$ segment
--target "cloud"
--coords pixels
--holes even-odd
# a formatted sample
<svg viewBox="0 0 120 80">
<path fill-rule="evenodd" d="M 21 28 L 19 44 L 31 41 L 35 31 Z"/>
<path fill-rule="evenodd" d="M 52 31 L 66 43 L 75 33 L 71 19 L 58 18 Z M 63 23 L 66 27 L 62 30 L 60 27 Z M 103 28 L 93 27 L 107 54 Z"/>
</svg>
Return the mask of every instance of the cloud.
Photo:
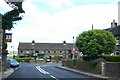
<svg viewBox="0 0 120 80">
<path fill-rule="evenodd" d="M 42 2 L 46 4 L 54 9 L 60 9 L 62 7 L 72 6 L 73 4 L 73 0 L 34 0 L 31 2 Z"/>
<path fill-rule="evenodd" d="M 72 39 L 73 36 L 77 37 L 79 33 L 80 33 L 86 30 L 90 30 L 92 25 L 93 24 L 94 24 L 94 28 L 99 29 L 104 29 L 110 27 L 110 24 L 113 19 L 116 19 L 117 22 L 117 4 L 99 4 L 93 5 L 77 6 L 72 6 L 71 8 L 60 11 L 53 14 L 48 13 L 50 12 L 44 11 L 40 11 L 38 7 L 29 0 L 26 0 L 23 4 L 23 9 L 24 9 L 26 13 L 24 15 L 23 20 L 17 22 L 17 25 L 14 25 L 15 29 L 14 27 L 11 31 L 13 34 L 13 40 L 12 45 L 10 42 L 9 46 L 14 45 L 15 45 L 16 50 L 18 46 L 19 41 L 20 42 L 30 42 L 33 40 L 35 40 L 37 42 L 63 42 L 63 40 L 66 40 L 66 42 L 70 42 L 74 41 Z M 58 2 L 59 6 L 63 4 L 65 0 L 62 2 Z M 50 3 L 51 5 L 54 3 Z M 49 0 L 44 0 L 47 1 Z M 55 7 L 56 3 L 54 6 Z M 10 47 L 9 48 L 10 50 Z"/>
</svg>

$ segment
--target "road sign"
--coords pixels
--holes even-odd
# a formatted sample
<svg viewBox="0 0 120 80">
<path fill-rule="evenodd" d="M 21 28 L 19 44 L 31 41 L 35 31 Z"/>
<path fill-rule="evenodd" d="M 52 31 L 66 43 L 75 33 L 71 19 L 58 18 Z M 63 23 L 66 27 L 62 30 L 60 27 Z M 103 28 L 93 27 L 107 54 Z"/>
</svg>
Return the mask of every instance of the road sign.
<svg viewBox="0 0 120 80">
<path fill-rule="evenodd" d="M 75 54 L 76 52 L 75 48 L 72 49 L 72 54 Z"/>
<path fill-rule="evenodd" d="M 12 33 L 5 33 L 5 42 L 12 42 Z"/>
</svg>

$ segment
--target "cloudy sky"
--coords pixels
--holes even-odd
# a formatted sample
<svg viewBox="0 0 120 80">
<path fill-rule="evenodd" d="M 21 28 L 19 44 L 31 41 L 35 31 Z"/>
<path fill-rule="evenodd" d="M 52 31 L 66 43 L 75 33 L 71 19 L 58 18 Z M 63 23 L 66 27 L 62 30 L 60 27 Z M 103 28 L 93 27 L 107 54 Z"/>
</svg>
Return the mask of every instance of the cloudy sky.
<svg viewBox="0 0 120 80">
<path fill-rule="evenodd" d="M 23 3 L 23 9 L 25 10 L 25 14 L 21 14 L 25 17 L 22 18 L 24 19 L 15 23 L 17 23 L 11 31 L 6 31 L 12 33 L 13 33 L 12 39 L 12 43 L 8 43 L 8 50 L 12 50 L 11 46 L 15 46 L 15 50 L 17 50 L 19 42 L 30 42 L 33 40 L 35 40 L 35 42 L 49 42 L 53 43 L 58 42 L 62 43 L 64 40 L 69 43 L 72 43 L 73 41 L 73 36 L 76 37 L 81 33 L 84 31 L 92 29 L 91 28 L 92 24 L 94 25 L 94 29 L 102 29 L 109 28 L 111 23 L 113 20 L 114 18 L 118 23 L 118 4 L 117 4 L 119 0 L 77 0 L 25 0 Z M 13 10 L 3 1 L 5 0 L 0 0 L 0 13 L 4 14 L 6 12 L 10 10 Z"/>
</svg>

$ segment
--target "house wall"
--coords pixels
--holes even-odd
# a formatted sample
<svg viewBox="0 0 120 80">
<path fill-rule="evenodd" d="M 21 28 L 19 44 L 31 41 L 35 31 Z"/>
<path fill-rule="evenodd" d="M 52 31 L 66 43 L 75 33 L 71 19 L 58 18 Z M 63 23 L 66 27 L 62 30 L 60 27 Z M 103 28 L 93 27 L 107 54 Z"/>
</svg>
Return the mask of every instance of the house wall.
<svg viewBox="0 0 120 80">
<path fill-rule="evenodd" d="M 61 50 L 36 50 L 36 51 L 40 52 L 37 54 L 45 53 L 47 55 L 62 55 L 63 51 Z M 25 54 L 30 54 L 35 53 L 35 50 L 34 51 L 32 50 L 18 50 L 18 56 L 25 56 Z"/>
</svg>

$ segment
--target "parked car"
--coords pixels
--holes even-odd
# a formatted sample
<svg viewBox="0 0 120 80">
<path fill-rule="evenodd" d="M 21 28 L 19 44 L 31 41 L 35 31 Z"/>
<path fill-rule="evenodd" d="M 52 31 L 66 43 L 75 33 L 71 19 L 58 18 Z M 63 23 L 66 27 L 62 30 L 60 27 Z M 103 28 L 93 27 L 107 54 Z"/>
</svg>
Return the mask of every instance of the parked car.
<svg viewBox="0 0 120 80">
<path fill-rule="evenodd" d="M 46 58 L 46 62 L 51 62 L 51 56 L 47 56 Z"/>
<path fill-rule="evenodd" d="M 10 59 L 9 58 L 8 63 L 11 68 L 18 67 L 19 67 L 19 63 L 14 59 Z"/>
</svg>

